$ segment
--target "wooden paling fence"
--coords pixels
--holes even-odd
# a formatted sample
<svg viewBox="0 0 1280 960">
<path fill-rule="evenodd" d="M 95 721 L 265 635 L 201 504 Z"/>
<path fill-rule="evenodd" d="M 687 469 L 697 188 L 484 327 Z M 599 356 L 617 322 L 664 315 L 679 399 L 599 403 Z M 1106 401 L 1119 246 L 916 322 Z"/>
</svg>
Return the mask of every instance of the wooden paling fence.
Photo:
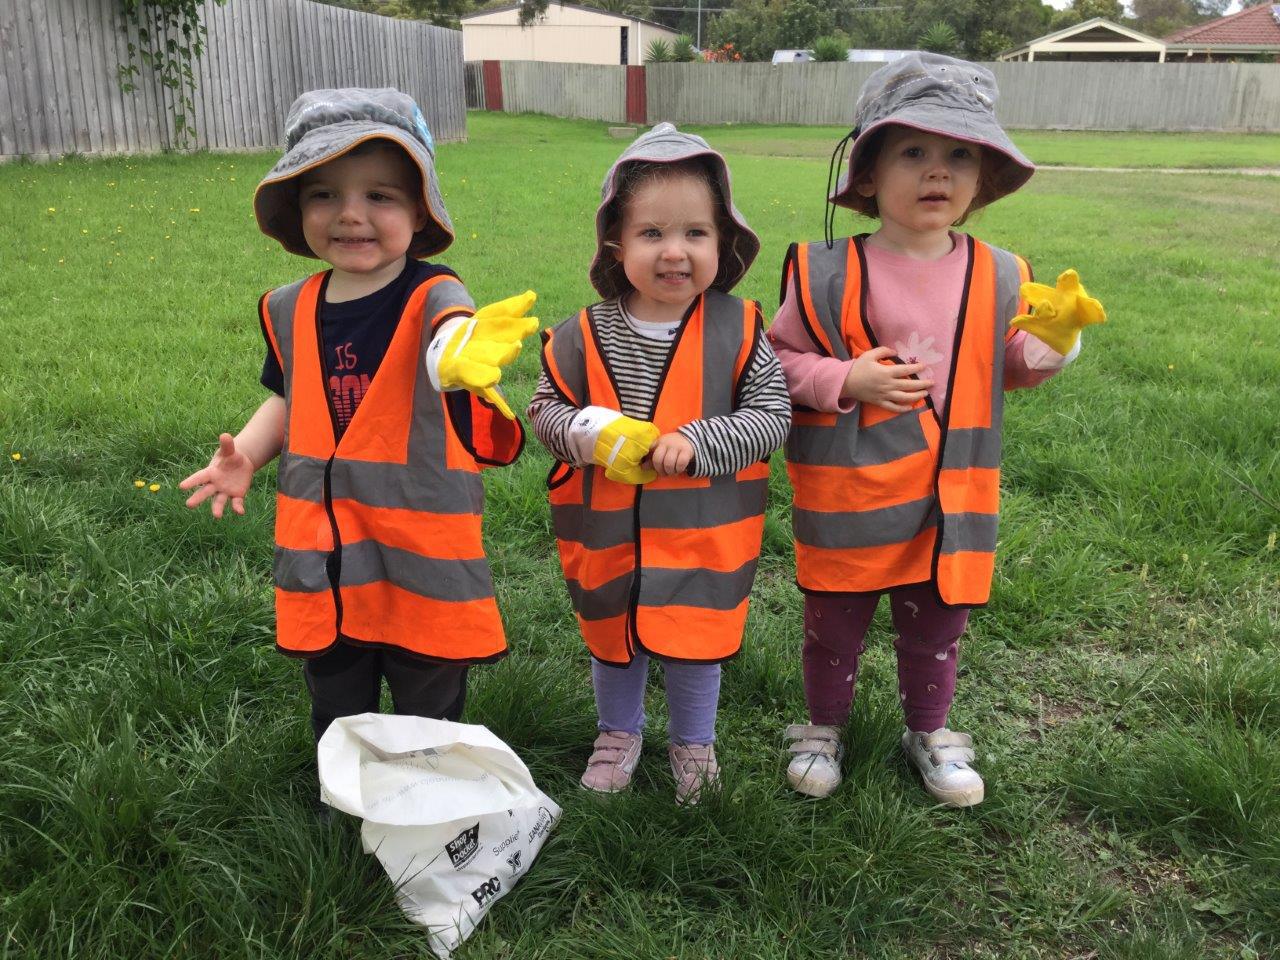
<svg viewBox="0 0 1280 960">
<path fill-rule="evenodd" d="M 439 142 L 466 138 L 461 32 L 412 21 L 402 21 L 302 0 L 230 0 L 224 7 L 206 1 L 202 16 L 208 32 L 205 52 L 196 69 L 194 146 L 210 149 L 247 149 L 279 146 L 289 105 L 303 90 L 339 86 L 395 86 L 416 98 L 435 137 Z M 143 67 L 133 92 L 122 93 L 117 75 L 137 34 L 126 27 L 119 0 L 0 0 L 0 157 L 148 152 L 174 146 L 173 96 Z"/>
<path fill-rule="evenodd" d="M 857 90 L 878 64 L 858 63 L 736 64 L 650 64 L 643 67 L 594 66 L 502 61 L 498 97 L 478 95 L 473 106 L 622 122 L 809 124 L 845 125 L 851 121 Z M 1002 93 L 996 111 L 1004 125 L 1024 129 L 1196 131 L 1280 131 L 1280 64 L 1187 64 L 1120 62 L 985 63 L 994 73 Z M 624 95 L 624 71 L 643 72 L 644 116 L 635 116 L 635 98 Z"/>
</svg>

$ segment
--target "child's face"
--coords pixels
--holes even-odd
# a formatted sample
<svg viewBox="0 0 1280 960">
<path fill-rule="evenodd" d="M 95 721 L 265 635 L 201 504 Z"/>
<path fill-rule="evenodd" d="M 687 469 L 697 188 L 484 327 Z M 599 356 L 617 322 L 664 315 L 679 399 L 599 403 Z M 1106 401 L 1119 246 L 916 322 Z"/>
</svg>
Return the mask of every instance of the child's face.
<svg viewBox="0 0 1280 960">
<path fill-rule="evenodd" d="M 946 231 L 966 213 L 978 190 L 982 148 L 967 142 L 901 126 L 893 126 L 887 132 L 870 175 L 854 187 L 864 197 L 875 197 L 880 219 L 886 227 L 920 235 Z"/>
<path fill-rule="evenodd" d="M 406 255 L 415 233 L 426 225 L 426 215 L 410 160 L 397 147 L 387 146 L 356 154 L 346 154 L 302 176 L 299 191 L 303 234 L 312 251 L 339 272 L 366 276 L 391 267 Z"/>
<path fill-rule="evenodd" d="M 718 270 L 718 235 L 713 198 L 709 185 L 697 176 L 681 174 L 672 176 L 659 176 L 645 182 L 632 194 L 624 210 L 615 254 L 634 289 L 633 310 L 666 317 L 675 308 L 680 312 L 713 282 Z"/>
</svg>

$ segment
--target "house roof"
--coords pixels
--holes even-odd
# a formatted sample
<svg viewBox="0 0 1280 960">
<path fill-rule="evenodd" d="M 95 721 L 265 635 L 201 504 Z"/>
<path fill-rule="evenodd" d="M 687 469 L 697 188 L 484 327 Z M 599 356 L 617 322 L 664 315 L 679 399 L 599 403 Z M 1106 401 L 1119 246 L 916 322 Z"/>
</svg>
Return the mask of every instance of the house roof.
<svg viewBox="0 0 1280 960">
<path fill-rule="evenodd" d="M 1165 38 L 1168 43 L 1203 45 L 1208 44 L 1255 45 L 1271 48 L 1280 47 L 1280 4 L 1263 3 L 1212 21 L 1184 28 Z"/>
<path fill-rule="evenodd" d="M 1129 27 L 1121 25 L 1102 17 L 1096 17 L 1030 40 L 1016 47 L 1003 51 L 998 55 L 1000 59 L 1025 52 L 1033 46 L 1037 51 L 1052 52 L 1054 45 L 1070 41 L 1073 45 L 1072 49 L 1079 49 L 1080 44 L 1093 44 L 1097 50 L 1102 51 L 1115 44 L 1138 44 L 1147 45 L 1154 49 L 1163 46 L 1162 41 Z"/>
<path fill-rule="evenodd" d="M 676 32 L 671 27 L 645 18 L 627 14 L 621 14 L 586 5 L 567 3 L 558 3 L 557 6 L 594 13 L 620 20 L 626 20 L 650 25 L 671 32 Z M 523 4 L 518 2 L 499 6 L 485 8 L 459 18 L 460 22 L 494 14 L 518 10 Z"/>
</svg>

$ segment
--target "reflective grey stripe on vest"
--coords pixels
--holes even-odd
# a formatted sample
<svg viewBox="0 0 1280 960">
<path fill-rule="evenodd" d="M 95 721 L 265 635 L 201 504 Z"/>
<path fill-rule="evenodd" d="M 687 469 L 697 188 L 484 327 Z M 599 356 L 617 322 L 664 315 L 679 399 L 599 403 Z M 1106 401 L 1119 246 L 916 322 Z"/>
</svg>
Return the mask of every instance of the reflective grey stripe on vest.
<svg viewBox="0 0 1280 960">
<path fill-rule="evenodd" d="M 859 414 L 856 409 L 850 413 L 838 414 L 834 426 L 817 426 L 793 424 L 787 443 L 788 460 L 805 464 L 823 466 L 866 467 L 887 463 L 929 449 L 918 416 L 892 418 L 861 429 L 858 423 Z"/>
<path fill-rule="evenodd" d="M 424 597 L 455 602 L 486 598 L 493 595 L 487 563 L 484 559 L 463 561 L 433 558 L 366 540 L 343 546 L 341 580 L 344 586 L 354 586 L 385 581 Z M 276 547 L 277 586 L 287 591 L 315 592 L 330 589 L 326 570 L 328 552 L 294 550 Z"/>
<path fill-rule="evenodd" d="M 830 549 L 844 549 L 887 545 L 909 540 L 925 529 L 935 526 L 937 516 L 936 497 L 931 496 L 888 507 L 861 511 L 839 512 L 820 512 L 795 508 L 793 512 L 793 527 L 795 538 L 804 545 Z"/>
<path fill-rule="evenodd" d="M 575 611 L 585 620 L 601 620 L 624 615 L 629 609 L 634 571 L 630 569 L 623 574 L 591 590 L 585 590 L 577 580 L 566 578 L 566 582 Z"/>
<path fill-rule="evenodd" d="M 278 472 L 278 489 L 282 495 L 323 505 L 325 468 L 329 470 L 331 498 L 352 500 L 364 506 L 392 508 L 439 514 L 479 514 L 483 506 L 483 485 L 477 472 L 446 468 L 447 432 L 444 404 L 431 383 L 424 363 L 415 363 L 414 405 L 404 465 L 333 458 L 331 468 L 329 460 L 291 453 L 288 448 L 288 423 L 293 401 L 293 329 L 299 292 L 306 280 L 273 291 L 266 301 L 286 383 L 286 437 Z M 350 586 L 386 581 L 423 597 L 458 602 L 494 596 L 487 560 L 441 560 L 366 540 L 341 545 L 340 584 Z M 275 583 L 283 589 L 311 592 L 330 588 L 326 568 L 330 552 L 276 549 Z M 471 306 L 463 286 L 452 279 L 437 283 L 427 295 L 423 315 L 433 308 L 445 309 L 447 305 Z M 347 431 L 360 424 L 358 410 Z M 328 398 L 320 398 L 327 410 Z"/>
<path fill-rule="evenodd" d="M 441 314 L 453 310 L 472 312 L 475 308 L 475 304 L 463 285 L 455 279 L 449 278 L 436 282 L 429 291 L 424 302 L 423 311 L 424 320 L 428 324 L 434 323 Z"/>
</svg>

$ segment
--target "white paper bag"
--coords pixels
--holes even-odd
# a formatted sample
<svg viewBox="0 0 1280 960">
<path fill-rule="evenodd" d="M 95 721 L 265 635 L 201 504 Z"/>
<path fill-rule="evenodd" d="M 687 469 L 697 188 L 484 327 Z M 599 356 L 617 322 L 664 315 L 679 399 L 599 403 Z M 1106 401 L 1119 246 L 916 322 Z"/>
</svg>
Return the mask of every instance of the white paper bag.
<svg viewBox="0 0 1280 960">
<path fill-rule="evenodd" d="M 361 819 L 364 851 L 376 854 L 396 887 L 399 903 L 411 920 L 427 927 L 432 951 L 443 960 L 471 933 L 482 917 L 528 870 L 561 813 L 560 807 L 536 787 L 526 766 L 506 744 L 484 727 L 415 717 L 369 713 L 337 719 L 327 730 L 317 748 L 323 802 Z"/>
</svg>

